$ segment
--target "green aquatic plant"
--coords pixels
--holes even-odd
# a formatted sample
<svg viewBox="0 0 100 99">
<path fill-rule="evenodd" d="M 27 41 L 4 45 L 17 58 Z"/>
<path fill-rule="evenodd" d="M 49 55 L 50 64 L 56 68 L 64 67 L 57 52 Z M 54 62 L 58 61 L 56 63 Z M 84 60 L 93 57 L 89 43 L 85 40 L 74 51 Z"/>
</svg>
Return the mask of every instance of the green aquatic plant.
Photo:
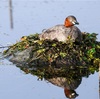
<svg viewBox="0 0 100 99">
<path fill-rule="evenodd" d="M 80 66 L 80 68 L 85 67 L 89 67 L 90 65 L 97 66 L 97 68 L 100 62 L 100 42 L 98 41 L 96 41 L 97 35 L 98 34 L 92 33 L 93 34 L 87 33 L 83 33 L 83 38 L 82 42 L 71 42 L 70 40 L 66 42 L 59 42 L 56 40 L 50 41 L 52 40 L 39 40 L 38 34 L 31 35 L 27 36 L 23 36 L 20 41 L 10 47 L 6 50 L 4 51 L 4 55 L 7 55 L 8 53 L 8 56 L 13 55 L 17 53 L 19 53 L 31 47 L 32 47 L 32 49 L 30 53 L 28 60 L 27 58 L 27 63 L 33 65 L 38 65 L 43 63 L 47 63 L 51 65 L 58 65 L 73 66 Z M 23 53 L 24 55 L 26 54 L 24 53 Z"/>
</svg>

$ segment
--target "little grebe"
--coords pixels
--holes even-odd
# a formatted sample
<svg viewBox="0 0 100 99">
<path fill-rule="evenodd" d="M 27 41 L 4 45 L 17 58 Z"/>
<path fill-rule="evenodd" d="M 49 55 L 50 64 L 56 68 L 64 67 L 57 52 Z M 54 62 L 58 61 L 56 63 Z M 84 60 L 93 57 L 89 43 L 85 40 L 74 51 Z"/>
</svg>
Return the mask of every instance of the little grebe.
<svg viewBox="0 0 100 99">
<path fill-rule="evenodd" d="M 75 26 L 73 25 L 78 24 L 80 24 L 76 21 L 78 20 L 73 16 L 68 16 L 65 20 L 65 21 L 64 25 L 57 25 L 44 31 L 43 33 L 39 35 L 40 40 L 43 40 L 48 39 L 52 40 L 57 39 L 55 40 L 66 42 L 68 39 L 69 36 L 72 40 L 76 41 L 74 40 L 78 39 L 76 40 L 80 41 L 82 40 L 82 35 L 80 30 Z"/>
</svg>

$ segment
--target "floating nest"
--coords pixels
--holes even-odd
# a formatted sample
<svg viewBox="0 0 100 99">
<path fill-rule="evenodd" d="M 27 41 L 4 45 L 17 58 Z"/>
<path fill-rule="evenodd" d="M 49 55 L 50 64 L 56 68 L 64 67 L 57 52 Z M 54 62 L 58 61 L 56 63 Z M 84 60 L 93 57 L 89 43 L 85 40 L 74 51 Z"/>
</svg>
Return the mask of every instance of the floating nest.
<svg viewBox="0 0 100 99">
<path fill-rule="evenodd" d="M 89 34 L 91 33 L 82 33 L 83 37 L 83 38 L 82 42 L 77 42 L 79 41 L 72 42 L 70 38 L 69 39 L 67 42 L 59 42 L 56 40 L 50 41 L 52 40 L 39 40 L 39 34 L 36 34 L 27 36 L 23 36 L 20 41 L 13 45 L 3 52 L 4 56 L 5 57 L 7 58 L 17 66 L 23 71 L 27 74 L 29 73 L 38 77 L 38 79 L 44 79 L 53 84 L 57 86 L 65 88 L 65 86 L 70 89 L 69 90 L 73 91 L 80 85 L 83 77 L 89 77 L 90 74 L 94 74 L 96 70 L 97 72 L 99 71 L 100 63 L 100 42 L 95 40 L 98 38 L 96 33 Z"/>
<path fill-rule="evenodd" d="M 38 34 L 31 35 L 27 36 L 23 36 L 20 41 L 15 44 L 11 46 L 6 50 L 4 52 L 4 56 L 14 63 L 18 65 L 22 65 L 27 66 L 27 65 L 36 66 L 47 66 L 47 65 L 60 67 L 64 66 L 64 67 L 68 66 L 72 67 L 74 66 L 78 67 L 83 68 L 91 66 L 92 67 L 99 68 L 100 60 L 100 42 L 96 41 L 97 37 L 97 34 L 95 33 L 89 34 L 91 33 L 81 33 L 83 34 L 83 38 L 82 42 L 72 42 L 70 39 L 66 42 L 59 42 L 56 40 L 50 41 L 52 40 L 39 40 Z"/>
</svg>

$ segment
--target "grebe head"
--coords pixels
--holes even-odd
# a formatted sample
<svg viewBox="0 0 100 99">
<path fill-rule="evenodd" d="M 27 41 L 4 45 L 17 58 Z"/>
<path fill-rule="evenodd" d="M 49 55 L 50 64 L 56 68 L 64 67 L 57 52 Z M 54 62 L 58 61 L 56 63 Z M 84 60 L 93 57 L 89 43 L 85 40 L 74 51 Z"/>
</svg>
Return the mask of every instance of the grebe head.
<svg viewBox="0 0 100 99">
<path fill-rule="evenodd" d="M 66 97 L 70 99 L 71 99 L 75 98 L 74 99 L 79 95 L 75 92 L 77 91 L 66 89 L 68 88 L 64 88 L 64 92 Z"/>
<path fill-rule="evenodd" d="M 68 16 L 65 20 L 65 24 L 63 24 L 67 27 L 74 26 L 72 25 L 79 24 L 77 20 L 74 16 Z"/>
</svg>

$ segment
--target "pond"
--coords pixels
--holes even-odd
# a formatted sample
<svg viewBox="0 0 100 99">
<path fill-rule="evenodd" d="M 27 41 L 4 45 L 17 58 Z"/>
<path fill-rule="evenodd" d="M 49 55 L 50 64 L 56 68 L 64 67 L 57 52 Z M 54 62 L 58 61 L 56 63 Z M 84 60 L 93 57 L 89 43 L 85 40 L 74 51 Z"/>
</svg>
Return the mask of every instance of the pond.
<svg viewBox="0 0 100 99">
<path fill-rule="evenodd" d="M 73 1 L 69 0 L 58 1 L 54 0 L 12 0 L 12 7 L 13 7 L 12 11 L 13 18 L 12 16 L 13 28 L 11 28 L 11 17 L 10 13 L 9 0 L 0 0 L 0 46 L 8 46 L 13 44 L 19 41 L 22 36 L 24 36 L 36 33 L 41 33 L 42 30 L 53 26 L 57 24 L 63 24 L 64 20 L 68 15 L 75 15 L 80 24 L 78 27 L 79 27 L 81 31 L 86 32 L 93 33 L 97 33 L 99 34 L 97 40 L 100 41 L 100 35 L 99 33 L 100 29 L 99 27 L 100 21 L 98 21 L 100 17 L 99 11 L 100 5 L 99 6 L 100 1 L 98 0 L 77 1 L 77 0 Z M 39 99 L 66 99 L 66 97 L 64 93 L 64 88 L 59 87 L 54 84 L 52 84 L 54 79 L 53 80 L 44 78 L 43 80 L 39 79 L 38 80 L 39 76 L 34 75 L 33 71 L 29 69 L 27 69 L 16 67 L 16 65 L 10 62 L 6 59 L 2 59 L 0 56 L 0 89 L 1 87 L 0 94 L 0 98 L 5 99 L 34 99 L 32 98 Z M 94 74 L 85 74 L 81 77 L 79 82 L 76 80 L 78 88 L 74 91 L 78 94 L 80 95 L 75 99 L 99 99 L 99 93 L 98 72 L 94 72 Z M 0 49 L 1 54 L 5 49 L 1 48 Z M 61 78 L 57 78 L 60 83 L 59 79 L 63 79 Z M 63 80 L 65 79 L 64 77 Z"/>
</svg>

